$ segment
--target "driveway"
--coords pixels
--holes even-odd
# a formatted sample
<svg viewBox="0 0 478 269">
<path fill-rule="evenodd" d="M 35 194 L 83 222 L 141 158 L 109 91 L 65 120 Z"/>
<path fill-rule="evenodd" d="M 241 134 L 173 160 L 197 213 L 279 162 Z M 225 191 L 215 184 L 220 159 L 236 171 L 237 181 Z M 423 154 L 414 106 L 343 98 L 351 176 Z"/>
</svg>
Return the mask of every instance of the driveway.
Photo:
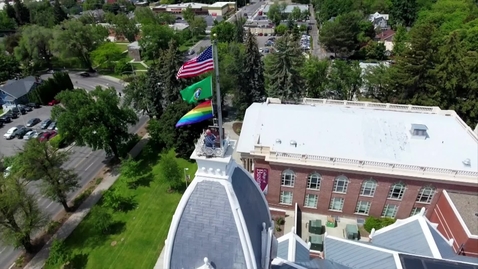
<svg viewBox="0 0 478 269">
<path fill-rule="evenodd" d="M 82 188 L 95 177 L 108 160 L 103 150 L 92 151 L 90 147 L 80 147 L 74 146 L 69 149 L 71 154 L 69 159 L 64 165 L 64 167 L 74 169 L 80 178 L 79 184 L 80 188 L 68 195 L 69 200 L 81 192 Z M 97 86 L 101 86 L 105 87 L 112 86 L 119 92 L 122 92 L 124 88 L 123 84 L 117 79 L 104 76 L 84 78 L 74 73 L 70 73 L 74 86 L 88 90 L 92 90 Z M 9 268 L 14 262 L 21 252 L 10 247 L 0 243 L 0 268 Z M 60 204 L 59 204 L 39 195 L 38 198 L 38 204 L 41 210 L 48 216 L 53 217 L 64 210 Z M 51 107 L 43 107 L 32 112 L 31 117 L 37 115 L 41 120 L 50 115 Z M 135 134 L 148 120 L 147 116 L 139 115 L 139 122 L 134 126 L 130 126 L 129 131 Z M 30 184 L 30 191 L 38 194 L 38 187 L 34 184 Z M 12 126 L 23 124 L 21 119 L 16 119 Z M 12 155 L 19 149 L 12 145 L 10 146 Z M 51 77 L 51 75 L 43 75 L 42 78 L 46 78 Z M 22 141 L 13 141 L 15 143 L 20 143 L 17 145 L 22 145 Z M 24 115 L 27 121 L 29 114 Z M 38 110 L 38 114 L 33 114 Z M 2 151 L 3 146 L 0 144 Z"/>
</svg>

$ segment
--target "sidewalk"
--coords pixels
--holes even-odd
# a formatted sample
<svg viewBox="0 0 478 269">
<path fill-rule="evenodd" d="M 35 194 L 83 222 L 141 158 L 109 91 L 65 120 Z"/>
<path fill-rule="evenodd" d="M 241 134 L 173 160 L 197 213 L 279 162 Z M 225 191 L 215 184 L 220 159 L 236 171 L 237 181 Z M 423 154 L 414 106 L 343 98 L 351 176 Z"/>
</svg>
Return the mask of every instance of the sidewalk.
<svg viewBox="0 0 478 269">
<path fill-rule="evenodd" d="M 109 189 L 116 181 L 120 175 L 119 173 L 112 173 L 113 171 L 108 174 L 92 193 L 69 218 L 57 232 L 24 268 L 27 269 L 42 269 L 47 259 L 48 259 L 50 247 L 53 239 L 57 239 L 64 240 L 69 236 L 86 216 L 91 209 L 100 199 L 104 191 Z M 146 134 L 133 148 L 129 153 L 130 156 L 135 157 L 139 154 L 147 143 L 150 134 Z M 119 168 L 115 168 L 116 171 Z"/>
</svg>

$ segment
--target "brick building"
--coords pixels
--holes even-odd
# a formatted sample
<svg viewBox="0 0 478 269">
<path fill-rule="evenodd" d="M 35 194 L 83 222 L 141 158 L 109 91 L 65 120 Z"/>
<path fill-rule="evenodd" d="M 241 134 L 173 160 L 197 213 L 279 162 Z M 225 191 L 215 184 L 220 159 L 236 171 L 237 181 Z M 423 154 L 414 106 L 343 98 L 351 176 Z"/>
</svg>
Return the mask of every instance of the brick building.
<svg viewBox="0 0 478 269">
<path fill-rule="evenodd" d="M 245 168 L 253 173 L 265 193 L 270 206 L 279 209 L 293 210 L 293 206 L 296 202 L 303 211 L 338 216 L 354 216 L 362 219 L 368 216 L 383 216 L 395 218 L 405 218 L 419 212 L 422 207 L 433 208 L 443 189 L 465 192 L 478 192 L 478 135 L 463 122 L 454 111 L 444 111 L 437 107 L 431 107 L 315 99 L 306 99 L 299 105 L 281 104 L 279 99 L 270 99 L 263 103 L 255 103 L 247 109 L 237 148 Z M 427 210 L 428 217 L 433 210 Z"/>
<path fill-rule="evenodd" d="M 437 229 L 448 239 L 452 239 L 453 243 L 452 246 L 455 252 L 465 256 L 478 257 L 478 193 L 470 194 L 456 193 L 443 190 L 436 203 L 435 207 L 431 213 L 430 221 L 437 223 L 438 225 Z"/>
</svg>

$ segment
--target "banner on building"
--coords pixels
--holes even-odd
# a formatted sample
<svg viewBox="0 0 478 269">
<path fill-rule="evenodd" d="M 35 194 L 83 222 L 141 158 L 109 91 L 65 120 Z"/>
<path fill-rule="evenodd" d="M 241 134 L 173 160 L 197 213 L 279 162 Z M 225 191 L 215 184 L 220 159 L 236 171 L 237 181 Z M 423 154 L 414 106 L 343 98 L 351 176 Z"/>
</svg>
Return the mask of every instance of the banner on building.
<svg viewBox="0 0 478 269">
<path fill-rule="evenodd" d="M 255 179 L 258 184 L 263 192 L 266 192 L 266 190 L 268 183 L 268 169 L 264 168 L 255 168 L 254 173 L 255 171 Z"/>
</svg>

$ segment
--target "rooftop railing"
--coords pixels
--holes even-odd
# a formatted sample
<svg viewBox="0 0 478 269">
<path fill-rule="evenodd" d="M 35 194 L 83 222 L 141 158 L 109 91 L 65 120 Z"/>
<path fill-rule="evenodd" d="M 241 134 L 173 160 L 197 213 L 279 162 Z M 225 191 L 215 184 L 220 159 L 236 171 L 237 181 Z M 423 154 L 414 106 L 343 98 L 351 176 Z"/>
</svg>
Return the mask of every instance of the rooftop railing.
<svg viewBox="0 0 478 269">
<path fill-rule="evenodd" d="M 215 147 L 207 147 L 204 142 L 206 135 L 204 131 L 196 142 L 195 151 L 198 156 L 204 156 L 209 158 L 213 157 L 217 157 L 221 158 L 225 156 L 226 153 L 229 146 L 229 139 L 227 138 L 222 140 L 224 146 L 220 147 L 220 142 L 215 143 Z"/>
</svg>

